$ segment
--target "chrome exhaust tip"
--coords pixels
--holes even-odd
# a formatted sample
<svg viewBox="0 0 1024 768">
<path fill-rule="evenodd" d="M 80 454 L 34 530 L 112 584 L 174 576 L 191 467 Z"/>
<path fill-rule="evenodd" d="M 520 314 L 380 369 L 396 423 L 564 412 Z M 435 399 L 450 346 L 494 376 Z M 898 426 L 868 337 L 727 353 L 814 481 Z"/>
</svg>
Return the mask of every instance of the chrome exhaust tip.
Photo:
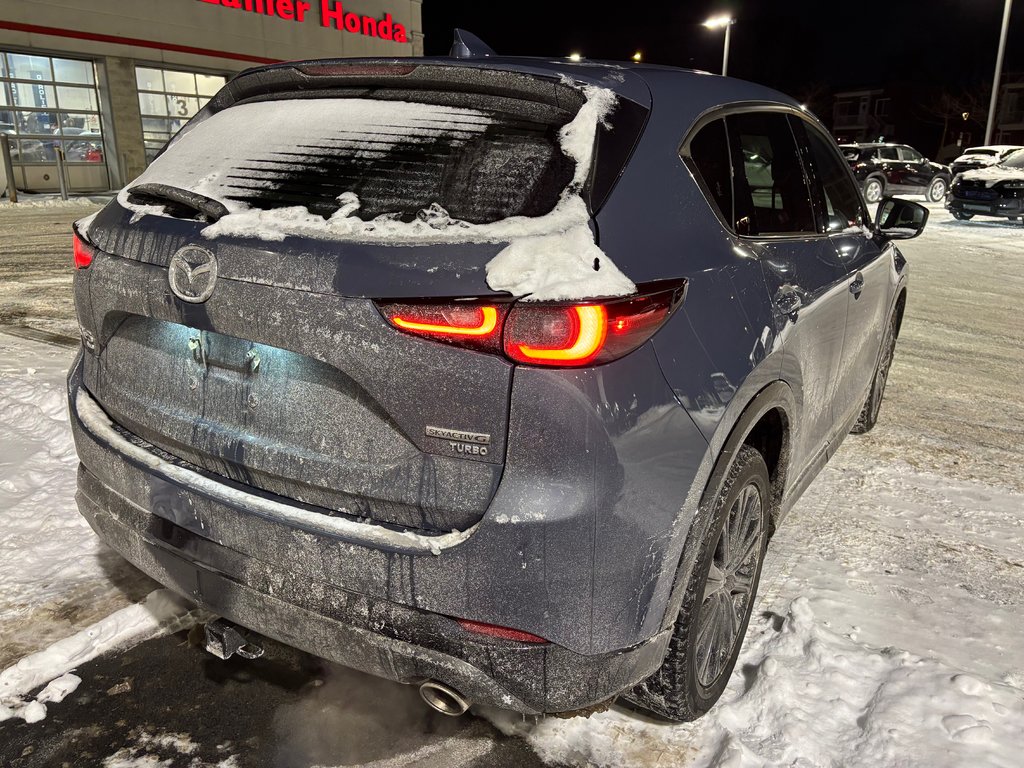
<svg viewBox="0 0 1024 768">
<path fill-rule="evenodd" d="M 430 680 L 421 684 L 419 688 L 420 695 L 426 704 L 433 709 L 447 716 L 456 717 L 463 715 L 470 708 L 470 703 L 457 691 L 437 681 Z"/>
</svg>

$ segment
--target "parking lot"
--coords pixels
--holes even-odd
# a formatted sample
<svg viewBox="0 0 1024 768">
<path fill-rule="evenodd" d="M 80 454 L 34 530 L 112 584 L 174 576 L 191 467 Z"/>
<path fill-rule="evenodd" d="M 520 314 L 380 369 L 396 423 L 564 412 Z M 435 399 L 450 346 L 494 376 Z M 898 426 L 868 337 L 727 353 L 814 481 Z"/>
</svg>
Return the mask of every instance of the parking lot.
<svg viewBox="0 0 1024 768">
<path fill-rule="evenodd" d="M 0 723 L 0 765 L 74 765 L 79 754 L 106 765 L 525 765 L 551 763 L 635 766 L 730 764 L 880 765 L 907 764 L 1017 765 L 1024 744 L 1024 639 L 1019 628 L 1024 605 L 1024 319 L 1024 225 L 997 220 L 954 221 L 939 204 L 929 204 L 932 218 L 924 235 L 901 246 L 912 268 L 908 305 L 879 425 L 870 435 L 849 438 L 773 539 L 743 654 L 725 698 L 709 716 L 689 726 L 660 726 L 619 708 L 585 719 L 524 719 L 482 710 L 455 721 L 427 712 L 412 689 L 349 672 L 271 643 L 267 658 L 255 663 L 221 662 L 204 654 L 187 631 L 144 642 L 75 667 L 82 685 L 35 724 L 13 719 Z M 73 350 L 59 343 L 77 334 L 70 297 L 70 222 L 96 208 L 80 207 L 0 208 L 0 492 L 0 503 L 23 528 L 0 533 L 0 555 L 45 544 L 32 540 L 33 521 L 45 516 L 78 562 L 33 580 L 0 570 L 16 586 L 0 600 L 0 669 L 138 600 L 156 586 L 101 547 L 78 519 L 73 499 L 75 459 L 62 415 L 63 381 Z"/>
</svg>

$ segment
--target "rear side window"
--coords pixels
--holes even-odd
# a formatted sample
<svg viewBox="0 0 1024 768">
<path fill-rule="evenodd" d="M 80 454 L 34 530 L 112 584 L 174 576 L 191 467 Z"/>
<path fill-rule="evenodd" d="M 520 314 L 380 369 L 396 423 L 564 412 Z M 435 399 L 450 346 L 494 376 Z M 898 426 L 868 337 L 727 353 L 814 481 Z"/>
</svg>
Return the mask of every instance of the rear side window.
<svg viewBox="0 0 1024 768">
<path fill-rule="evenodd" d="M 515 216 L 540 216 L 550 211 L 574 176 L 574 163 L 560 148 L 558 130 L 575 115 L 569 110 L 538 103 L 506 99 L 490 109 L 365 98 L 310 98 L 242 103 L 215 114 L 184 133 L 158 157 L 139 181 L 168 184 L 193 190 L 219 200 L 262 209 L 302 206 L 327 218 L 341 209 L 366 221 L 379 217 L 409 221 L 415 218 L 459 219 L 478 225 Z"/>
<path fill-rule="evenodd" d="M 909 147 L 899 147 L 898 150 L 900 159 L 904 161 L 915 162 L 920 162 L 924 159 L 921 154 L 915 150 Z"/>
<path fill-rule="evenodd" d="M 731 228 L 735 228 L 736 219 L 733 192 L 733 173 L 725 121 L 717 120 L 703 127 L 690 142 L 689 153 L 693 163 L 707 190 L 722 216 Z"/>
<path fill-rule="evenodd" d="M 859 226 L 865 223 L 864 210 L 861 203 L 861 196 L 850 175 L 847 164 L 836 152 L 831 143 L 814 126 L 794 118 L 794 129 L 805 136 L 812 162 L 813 176 L 816 182 L 815 187 L 820 187 L 826 212 L 828 219 L 824 227 L 826 231 L 835 231 L 854 226 Z"/>
<path fill-rule="evenodd" d="M 755 235 L 817 232 L 808 190 L 794 137 L 785 114 L 776 112 L 750 112 L 731 115 L 726 118 L 731 140 L 733 161 L 736 168 L 735 191 L 738 209 L 747 208 L 750 212 L 748 221 L 741 219 L 737 222 L 737 233 Z"/>
</svg>

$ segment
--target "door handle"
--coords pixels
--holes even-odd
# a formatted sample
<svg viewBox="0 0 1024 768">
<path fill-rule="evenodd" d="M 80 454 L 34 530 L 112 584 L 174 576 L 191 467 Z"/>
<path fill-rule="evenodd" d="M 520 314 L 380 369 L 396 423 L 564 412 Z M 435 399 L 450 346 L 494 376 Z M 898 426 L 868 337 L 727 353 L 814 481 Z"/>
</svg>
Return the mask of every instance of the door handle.
<svg viewBox="0 0 1024 768">
<path fill-rule="evenodd" d="M 791 289 L 787 290 L 783 289 L 776 294 L 775 304 L 780 313 L 784 315 L 792 315 L 802 308 L 802 297 L 798 291 Z"/>
<path fill-rule="evenodd" d="M 864 278 L 862 273 L 858 272 L 855 276 L 849 287 L 851 293 L 856 297 L 858 297 L 862 291 L 864 286 Z"/>
</svg>

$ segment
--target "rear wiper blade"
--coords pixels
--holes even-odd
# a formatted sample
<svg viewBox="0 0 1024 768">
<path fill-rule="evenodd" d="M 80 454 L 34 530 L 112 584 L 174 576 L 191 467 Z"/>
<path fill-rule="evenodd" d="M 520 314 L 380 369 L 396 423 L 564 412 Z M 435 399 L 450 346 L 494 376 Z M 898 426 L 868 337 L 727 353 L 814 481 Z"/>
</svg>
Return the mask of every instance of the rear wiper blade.
<svg viewBox="0 0 1024 768">
<path fill-rule="evenodd" d="M 230 212 L 221 202 L 201 194 L 162 183 L 144 183 L 132 187 L 127 190 L 130 195 L 143 200 L 151 200 L 163 203 L 170 202 L 180 207 L 200 213 L 209 221 L 215 222 Z"/>
</svg>

